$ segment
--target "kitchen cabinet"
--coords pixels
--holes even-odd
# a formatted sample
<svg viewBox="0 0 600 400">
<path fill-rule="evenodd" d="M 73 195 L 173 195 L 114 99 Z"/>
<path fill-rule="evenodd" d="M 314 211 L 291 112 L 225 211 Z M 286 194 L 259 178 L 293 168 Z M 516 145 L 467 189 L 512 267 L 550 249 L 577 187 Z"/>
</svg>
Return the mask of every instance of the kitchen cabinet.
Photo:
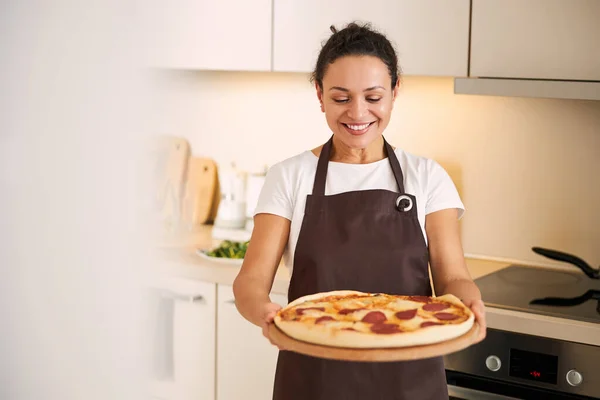
<svg viewBox="0 0 600 400">
<path fill-rule="evenodd" d="M 153 310 L 153 339 L 152 346 L 153 362 L 152 366 L 153 378 L 150 383 L 150 396 L 155 399 L 168 400 L 195 400 L 215 398 L 215 366 L 216 358 L 215 351 L 216 329 L 216 284 L 207 282 L 180 278 L 174 278 L 162 283 L 151 290 Z"/>
<path fill-rule="evenodd" d="M 240 315 L 235 306 L 232 286 L 218 284 L 217 335 L 217 400 L 236 400 L 240 399 L 255 400 L 271 399 L 272 395 L 273 381 L 278 353 L 278 349 L 274 346 L 263 336 L 260 328 L 250 323 Z M 287 295 L 271 294 L 271 300 L 283 306 L 287 305 Z"/>
<path fill-rule="evenodd" d="M 354 20 L 371 22 L 374 27 L 386 34 L 396 47 L 402 72 L 407 75 L 452 76 L 468 76 L 469 21 L 470 9 L 470 0 L 370 0 L 274 0 L 273 29 L 273 71 L 312 72 L 322 44 L 331 34 L 329 27 L 333 24 L 339 29 L 345 24 Z"/>
<path fill-rule="evenodd" d="M 600 81 L 600 47 L 597 42 L 600 37 L 600 1 L 596 0 L 472 0 L 472 11 L 470 76 L 477 77 L 522 78 L 560 80 L 577 80 Z"/>
<path fill-rule="evenodd" d="M 156 1 L 145 3 L 145 34 L 148 62 L 151 67 L 199 70 L 258 71 L 269 71 L 271 67 L 271 40 L 272 0 L 174 0 L 166 4 Z"/>
</svg>

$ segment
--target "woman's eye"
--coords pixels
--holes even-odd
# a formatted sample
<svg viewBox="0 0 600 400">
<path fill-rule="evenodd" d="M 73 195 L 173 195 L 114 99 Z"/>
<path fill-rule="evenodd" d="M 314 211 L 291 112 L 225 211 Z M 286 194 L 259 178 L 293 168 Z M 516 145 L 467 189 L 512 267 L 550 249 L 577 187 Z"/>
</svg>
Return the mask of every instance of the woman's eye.
<svg viewBox="0 0 600 400">
<path fill-rule="evenodd" d="M 350 101 L 348 98 L 337 98 L 332 100 L 335 102 L 338 103 L 346 103 Z M 368 102 L 375 103 L 381 100 L 381 98 L 379 97 L 370 97 L 366 99 Z"/>
</svg>

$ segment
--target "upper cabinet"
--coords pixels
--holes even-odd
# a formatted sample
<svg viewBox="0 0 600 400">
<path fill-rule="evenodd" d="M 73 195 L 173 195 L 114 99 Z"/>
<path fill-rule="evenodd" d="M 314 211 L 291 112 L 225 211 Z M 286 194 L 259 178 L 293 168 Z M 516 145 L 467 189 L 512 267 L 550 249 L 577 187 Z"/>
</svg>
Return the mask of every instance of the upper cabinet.
<svg viewBox="0 0 600 400">
<path fill-rule="evenodd" d="M 167 3 L 151 2 L 145 3 L 147 44 L 149 65 L 154 67 L 205 70 L 254 71 L 267 71 L 271 70 L 272 0 L 172 0 Z"/>
<path fill-rule="evenodd" d="M 472 0 L 471 58 L 470 75 L 474 77 L 525 78 L 538 79 L 600 81 L 600 4 L 599 0 Z"/>
<path fill-rule="evenodd" d="M 291 72 L 311 72 L 314 68 L 322 43 L 331 35 L 330 26 L 334 25 L 338 30 L 351 21 L 372 23 L 373 27 L 386 34 L 396 47 L 402 72 L 407 75 L 452 76 L 468 76 L 469 21 L 470 7 L 470 0 L 370 0 L 274 0 L 273 31 L 273 70 Z"/>
</svg>

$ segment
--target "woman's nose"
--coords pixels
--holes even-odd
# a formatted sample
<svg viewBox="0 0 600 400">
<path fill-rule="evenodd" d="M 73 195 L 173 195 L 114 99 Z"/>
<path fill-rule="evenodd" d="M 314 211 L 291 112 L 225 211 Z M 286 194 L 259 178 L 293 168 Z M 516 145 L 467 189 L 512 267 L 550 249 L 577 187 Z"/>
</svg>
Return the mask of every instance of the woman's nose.
<svg viewBox="0 0 600 400">
<path fill-rule="evenodd" d="M 351 103 L 349 107 L 348 114 L 350 118 L 356 120 L 360 120 L 368 111 L 368 104 L 365 102 L 360 100 L 356 100 Z"/>
</svg>

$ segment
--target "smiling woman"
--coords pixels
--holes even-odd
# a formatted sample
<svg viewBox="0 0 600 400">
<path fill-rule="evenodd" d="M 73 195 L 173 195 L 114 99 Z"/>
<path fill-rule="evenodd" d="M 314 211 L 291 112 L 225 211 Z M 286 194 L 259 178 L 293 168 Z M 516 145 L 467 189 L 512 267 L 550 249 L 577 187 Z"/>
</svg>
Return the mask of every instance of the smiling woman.
<svg viewBox="0 0 600 400">
<path fill-rule="evenodd" d="M 326 114 L 327 123 L 334 134 L 335 148 L 342 147 L 348 149 L 365 149 L 369 143 L 380 151 L 382 147 L 382 135 L 389 122 L 399 85 L 399 70 L 397 57 L 391 43 L 381 34 L 368 28 L 351 23 L 341 33 L 332 27 L 334 34 L 323 48 L 317 60 L 316 68 L 311 77 L 315 84 L 322 111 Z M 336 155 L 331 159 L 335 161 Z"/>
<path fill-rule="evenodd" d="M 354 152 L 358 149 L 364 149 L 368 152 L 369 145 L 382 149 L 382 134 L 389 122 L 398 86 L 391 87 L 391 80 L 383 62 L 379 58 L 372 56 L 347 56 L 338 60 L 330 65 L 322 81 L 323 88 L 317 84 L 317 93 L 322 109 L 326 116 L 327 122 L 334 135 L 336 147 Z"/>
<path fill-rule="evenodd" d="M 384 137 L 399 88 L 399 70 L 393 46 L 384 36 L 369 27 L 352 24 L 333 34 L 323 47 L 312 76 L 320 106 L 332 135 L 324 144 L 273 165 L 268 173 L 255 210 L 254 228 L 241 270 L 234 283 L 236 306 L 245 318 L 262 328 L 267 339 L 270 325 L 282 306 L 271 302 L 269 296 L 276 271 L 282 256 L 291 273 L 288 302 L 318 293 L 345 290 L 432 298 L 432 282 L 437 295 L 452 294 L 470 308 L 480 327 L 479 341 L 485 336 L 485 320 L 480 293 L 467 272 L 457 223 L 465 209 L 450 177 L 438 163 L 391 146 Z M 329 399 L 384 399 L 419 400 L 448 398 L 443 359 L 438 357 L 405 362 L 353 362 L 318 358 L 280 349 L 274 387 L 274 400 Z M 322 320 L 324 327 L 337 321 Z M 384 339 L 384 331 L 373 340 Z"/>
</svg>

